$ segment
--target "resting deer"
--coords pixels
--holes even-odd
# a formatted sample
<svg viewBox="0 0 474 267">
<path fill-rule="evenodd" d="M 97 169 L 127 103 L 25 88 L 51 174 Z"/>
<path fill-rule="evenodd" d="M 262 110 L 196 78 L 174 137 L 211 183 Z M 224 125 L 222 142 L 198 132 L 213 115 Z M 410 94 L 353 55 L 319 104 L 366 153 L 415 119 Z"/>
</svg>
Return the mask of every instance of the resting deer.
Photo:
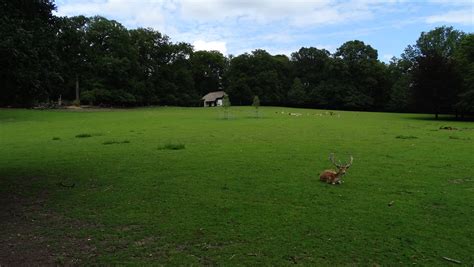
<svg viewBox="0 0 474 267">
<path fill-rule="evenodd" d="M 342 180 L 342 176 L 345 175 L 347 169 L 351 166 L 353 161 L 353 157 L 351 155 L 350 158 L 350 162 L 346 164 L 342 164 L 339 160 L 339 163 L 335 163 L 334 155 L 335 154 L 331 153 L 329 159 L 337 168 L 337 171 L 333 170 L 327 170 L 323 171 L 320 175 L 320 179 L 321 181 L 333 184 L 339 184 L 343 182 Z"/>
</svg>

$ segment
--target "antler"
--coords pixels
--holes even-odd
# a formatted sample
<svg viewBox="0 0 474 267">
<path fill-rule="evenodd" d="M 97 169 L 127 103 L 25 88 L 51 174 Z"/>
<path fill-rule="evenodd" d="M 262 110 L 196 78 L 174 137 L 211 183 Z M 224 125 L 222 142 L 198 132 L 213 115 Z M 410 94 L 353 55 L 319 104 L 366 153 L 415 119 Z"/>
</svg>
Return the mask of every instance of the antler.
<svg viewBox="0 0 474 267">
<path fill-rule="evenodd" d="M 351 154 L 350 158 L 350 162 L 344 166 L 347 168 L 351 166 L 353 162 L 353 157 Z"/>
<path fill-rule="evenodd" d="M 329 157 L 329 160 L 338 168 L 342 167 L 343 166 L 347 168 L 351 166 L 353 162 L 353 157 L 351 154 L 350 158 L 350 162 L 344 165 L 340 162 L 342 161 L 338 161 L 338 162 L 337 164 L 334 157 L 334 153 L 331 153 Z"/>
<path fill-rule="evenodd" d="M 341 166 L 341 165 L 340 161 L 339 164 L 336 163 L 334 157 L 334 153 L 331 153 L 329 157 L 329 160 L 338 168 L 342 167 Z"/>
</svg>

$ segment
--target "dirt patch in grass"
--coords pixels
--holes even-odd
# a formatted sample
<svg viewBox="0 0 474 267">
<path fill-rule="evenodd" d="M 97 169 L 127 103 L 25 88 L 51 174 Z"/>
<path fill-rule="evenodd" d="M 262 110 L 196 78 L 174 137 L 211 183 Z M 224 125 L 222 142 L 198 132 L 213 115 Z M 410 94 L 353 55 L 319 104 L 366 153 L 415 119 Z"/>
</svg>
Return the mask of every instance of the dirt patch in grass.
<svg viewBox="0 0 474 267">
<path fill-rule="evenodd" d="M 92 135 L 91 134 L 83 133 L 81 134 L 79 134 L 74 137 L 79 138 L 85 138 L 92 137 Z"/>
<path fill-rule="evenodd" d="M 394 138 L 401 139 L 417 139 L 418 137 L 410 135 L 411 136 L 399 135 Z"/>
<path fill-rule="evenodd" d="M 101 136 L 104 134 L 98 133 L 93 134 L 91 133 L 80 133 L 82 134 L 78 134 L 74 137 L 79 138 L 87 138 L 95 136 Z"/>
<path fill-rule="evenodd" d="M 438 129 L 442 130 L 459 130 L 457 128 L 449 126 L 443 126 Z"/>
<path fill-rule="evenodd" d="M 179 143 L 168 143 L 164 145 L 158 147 L 159 150 L 180 150 L 185 149 L 185 144 Z"/>
<path fill-rule="evenodd" d="M 124 140 L 122 141 L 107 141 L 103 142 L 103 145 L 107 145 L 118 144 L 126 144 L 131 142 L 128 140 Z"/>
<path fill-rule="evenodd" d="M 456 136 L 449 136 L 449 139 L 458 140 L 470 140 L 470 138 L 464 138 Z"/>
<path fill-rule="evenodd" d="M 0 198 L 0 204 L 2 208 L 0 211 L 0 220 L 2 224 L 0 231 L 0 266 L 33 266 L 56 265 L 79 265 L 96 256 L 96 247 L 85 238 L 78 238 L 69 233 L 68 229 L 73 229 L 75 230 L 87 228 L 96 228 L 97 226 L 87 224 L 70 219 L 48 210 L 45 207 L 45 203 L 48 193 L 44 192 L 33 199 L 29 199 L 16 194 L 4 193 Z"/>
</svg>

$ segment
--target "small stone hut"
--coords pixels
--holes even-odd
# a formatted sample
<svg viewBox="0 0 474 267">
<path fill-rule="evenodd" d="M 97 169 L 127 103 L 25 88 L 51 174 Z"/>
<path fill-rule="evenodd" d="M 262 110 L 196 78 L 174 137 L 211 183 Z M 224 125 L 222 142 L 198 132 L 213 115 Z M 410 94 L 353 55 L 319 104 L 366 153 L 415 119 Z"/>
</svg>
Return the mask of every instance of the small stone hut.
<svg viewBox="0 0 474 267">
<path fill-rule="evenodd" d="M 222 106 L 223 102 L 223 98 L 226 94 L 227 95 L 224 91 L 214 91 L 216 92 L 211 92 L 202 97 L 203 105 L 205 107 Z"/>
</svg>

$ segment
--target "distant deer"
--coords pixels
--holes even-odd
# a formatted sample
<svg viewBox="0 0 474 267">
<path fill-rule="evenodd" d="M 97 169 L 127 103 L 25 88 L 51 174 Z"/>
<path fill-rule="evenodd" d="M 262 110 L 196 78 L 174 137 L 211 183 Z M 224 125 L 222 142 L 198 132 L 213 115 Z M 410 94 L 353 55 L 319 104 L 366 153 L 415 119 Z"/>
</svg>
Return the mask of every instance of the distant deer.
<svg viewBox="0 0 474 267">
<path fill-rule="evenodd" d="M 342 180 L 342 176 L 345 175 L 347 169 L 351 166 L 353 161 L 353 157 L 351 155 L 350 158 L 350 162 L 346 164 L 342 164 L 339 160 L 339 163 L 336 163 L 334 158 L 334 154 L 332 152 L 329 157 L 329 160 L 337 167 L 337 171 L 333 170 L 327 170 L 323 171 L 320 175 L 320 179 L 321 181 L 333 184 L 339 184 L 343 182 Z"/>
</svg>

